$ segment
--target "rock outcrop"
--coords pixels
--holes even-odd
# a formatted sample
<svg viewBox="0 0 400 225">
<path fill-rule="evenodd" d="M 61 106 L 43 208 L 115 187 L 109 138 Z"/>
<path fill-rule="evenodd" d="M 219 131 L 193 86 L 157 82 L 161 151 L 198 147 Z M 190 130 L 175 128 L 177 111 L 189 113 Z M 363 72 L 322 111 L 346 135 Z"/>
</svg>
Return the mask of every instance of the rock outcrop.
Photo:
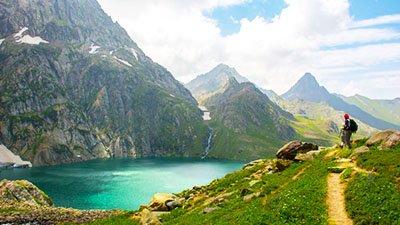
<svg viewBox="0 0 400 225">
<path fill-rule="evenodd" d="M 55 207 L 52 200 L 41 190 L 29 181 L 23 180 L 12 181 L 2 180 L 0 183 L 0 224 L 40 224 L 44 225 L 63 224 L 79 224 L 86 223 L 115 215 L 121 214 L 122 212 L 118 210 L 78 210 L 69 208 Z"/>
<path fill-rule="evenodd" d="M 308 143 L 299 141 L 292 141 L 284 145 L 281 149 L 280 148 L 276 154 L 276 157 L 282 159 L 295 160 L 296 156 L 299 154 L 303 154 L 315 150 L 313 151 L 318 150 L 318 146 L 312 143 Z M 300 158 L 297 159 L 300 160 Z M 308 161 L 308 156 L 307 159 Z"/>
<path fill-rule="evenodd" d="M 384 150 L 386 149 L 390 149 L 396 146 L 399 146 L 400 144 L 400 131 L 392 130 L 386 130 L 378 133 L 367 141 L 366 144 L 367 146 L 380 145 L 380 148 Z"/>
<path fill-rule="evenodd" d="M 15 201 L 21 203 L 26 203 L 39 205 L 44 206 L 53 206 L 53 201 L 42 191 L 30 182 L 25 180 L 12 181 L 4 180 L 0 182 L 0 199 L 3 200 Z"/>
<path fill-rule="evenodd" d="M 147 206 L 145 207 L 152 211 L 169 211 L 177 207 L 182 204 L 179 201 L 178 197 L 172 194 L 160 193 L 156 193 L 151 200 L 150 204 Z"/>
</svg>

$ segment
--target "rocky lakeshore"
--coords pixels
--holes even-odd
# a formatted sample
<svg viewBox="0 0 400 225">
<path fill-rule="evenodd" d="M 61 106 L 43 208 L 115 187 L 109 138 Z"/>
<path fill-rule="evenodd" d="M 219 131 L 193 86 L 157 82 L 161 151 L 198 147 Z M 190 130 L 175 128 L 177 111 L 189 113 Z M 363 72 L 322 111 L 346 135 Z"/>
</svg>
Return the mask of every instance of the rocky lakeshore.
<svg viewBox="0 0 400 225">
<path fill-rule="evenodd" d="M 80 210 L 69 208 L 55 207 L 52 200 L 42 191 L 30 182 L 24 180 L 18 181 L 12 181 L 4 180 L 0 182 L 0 224 L 38 224 L 47 225 L 65 223 L 81 224 L 108 217 L 120 214 L 124 211 L 116 210 Z"/>
</svg>

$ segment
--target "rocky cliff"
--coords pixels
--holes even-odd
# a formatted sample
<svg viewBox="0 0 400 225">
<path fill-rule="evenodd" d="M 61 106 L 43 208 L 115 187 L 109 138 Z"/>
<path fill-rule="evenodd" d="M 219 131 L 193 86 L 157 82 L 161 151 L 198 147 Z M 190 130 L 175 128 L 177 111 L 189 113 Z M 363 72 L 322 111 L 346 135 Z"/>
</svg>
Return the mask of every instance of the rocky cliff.
<svg viewBox="0 0 400 225">
<path fill-rule="evenodd" d="M 193 97 L 166 69 L 154 62 L 130 39 L 125 30 L 107 16 L 95 0 L 49 0 L 18 1 L 0 0 L 0 62 L 2 66 L 0 70 L 0 142 L 24 159 L 31 161 L 35 165 L 50 165 L 105 157 L 178 156 L 200 156 L 207 138 L 200 112 Z"/>
</svg>

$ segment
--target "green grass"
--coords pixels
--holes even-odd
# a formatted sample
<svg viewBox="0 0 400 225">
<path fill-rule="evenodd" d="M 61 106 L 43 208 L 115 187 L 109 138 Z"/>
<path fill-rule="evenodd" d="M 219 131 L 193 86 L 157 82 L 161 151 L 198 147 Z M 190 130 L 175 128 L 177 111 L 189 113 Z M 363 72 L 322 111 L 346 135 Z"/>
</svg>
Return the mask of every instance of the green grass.
<svg viewBox="0 0 400 225">
<path fill-rule="evenodd" d="M 215 182 L 208 187 L 211 192 L 211 196 L 215 195 L 223 190 L 227 193 L 233 191 L 237 191 L 224 201 L 222 205 L 214 204 L 206 207 L 218 207 L 215 211 L 204 215 L 202 211 L 206 206 L 201 206 L 202 202 L 196 204 L 194 210 L 182 209 L 173 210 L 171 214 L 162 216 L 163 224 L 327 224 L 327 211 L 325 203 L 326 189 L 326 176 L 328 172 L 327 168 L 330 163 L 322 160 L 320 158 L 308 163 L 294 163 L 288 168 L 282 172 L 274 174 L 266 174 L 262 176 L 262 181 L 249 188 L 249 180 L 243 179 L 258 169 L 240 171 L 229 175 Z M 245 188 L 256 190 L 261 190 L 261 196 L 245 202 L 239 192 Z M 305 171 L 296 181 L 291 178 L 302 169 L 307 167 Z M 289 183 L 280 190 L 273 192 L 286 183 Z M 266 201 L 264 206 L 263 199 L 266 195 Z"/>
<path fill-rule="evenodd" d="M 130 219 L 131 215 L 132 217 L 133 212 L 129 212 L 121 215 L 112 216 L 108 218 L 94 221 L 89 223 L 86 223 L 86 225 L 139 225 L 139 222 Z"/>
<path fill-rule="evenodd" d="M 354 179 L 350 181 L 346 190 L 346 209 L 355 224 L 400 224 L 400 196 L 399 185 L 395 185 L 394 181 L 384 176 L 372 174 L 358 173 Z"/>
<path fill-rule="evenodd" d="M 400 175 L 400 162 L 399 158 L 400 154 L 400 147 L 388 150 L 379 150 L 375 147 L 370 147 L 370 151 L 359 155 L 357 162 L 357 166 L 376 173 L 367 174 L 365 173 L 358 173 L 353 179 L 349 181 L 346 191 L 347 210 L 350 216 L 356 224 L 400 224 L 400 183 L 399 179 Z"/>
<path fill-rule="evenodd" d="M 379 150 L 375 147 L 371 147 L 369 152 L 363 153 L 359 155 L 357 162 L 357 166 L 364 168 L 371 171 L 375 171 L 383 175 L 390 177 L 400 177 L 400 146 L 390 150 Z"/>
<path fill-rule="evenodd" d="M 337 156 L 340 158 L 347 158 L 352 154 L 353 150 L 352 148 L 348 148 L 346 147 L 341 149 L 339 148 Z"/>
<path fill-rule="evenodd" d="M 341 178 L 344 180 L 350 178 L 354 170 L 354 169 L 353 167 L 349 167 L 345 169 L 341 174 Z"/>
</svg>

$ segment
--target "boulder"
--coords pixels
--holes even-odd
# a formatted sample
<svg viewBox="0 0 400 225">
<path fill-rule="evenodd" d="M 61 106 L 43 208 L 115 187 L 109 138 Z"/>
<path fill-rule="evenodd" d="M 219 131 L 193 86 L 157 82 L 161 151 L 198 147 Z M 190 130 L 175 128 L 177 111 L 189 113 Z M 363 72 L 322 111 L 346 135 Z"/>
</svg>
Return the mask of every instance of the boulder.
<svg viewBox="0 0 400 225">
<path fill-rule="evenodd" d="M 293 160 L 295 159 L 297 154 L 302 153 L 306 153 L 313 150 L 318 150 L 318 146 L 312 143 L 309 143 L 297 141 L 292 141 L 284 145 L 281 149 L 280 148 L 276 154 L 277 158 L 284 159 Z"/>
<path fill-rule="evenodd" d="M 381 147 L 384 150 L 393 148 L 397 146 L 400 146 L 400 131 L 396 131 L 390 135 L 382 142 Z"/>
<path fill-rule="evenodd" d="M 162 193 L 158 193 L 154 195 L 150 203 L 147 207 L 149 210 L 154 211 L 169 211 L 181 205 L 177 196 L 170 194 Z"/>
<path fill-rule="evenodd" d="M 367 147 L 382 143 L 383 141 L 391 135 L 397 131 L 393 130 L 385 130 L 380 132 L 379 132 L 374 136 L 369 139 L 366 143 Z"/>
<path fill-rule="evenodd" d="M 18 202 L 22 203 L 26 203 L 43 206 L 53 206 L 53 201 L 42 191 L 34 185 L 28 181 L 24 180 L 10 181 L 6 180 L 2 180 L 0 183 L 0 199 L 5 200 L 9 200 Z"/>
</svg>

